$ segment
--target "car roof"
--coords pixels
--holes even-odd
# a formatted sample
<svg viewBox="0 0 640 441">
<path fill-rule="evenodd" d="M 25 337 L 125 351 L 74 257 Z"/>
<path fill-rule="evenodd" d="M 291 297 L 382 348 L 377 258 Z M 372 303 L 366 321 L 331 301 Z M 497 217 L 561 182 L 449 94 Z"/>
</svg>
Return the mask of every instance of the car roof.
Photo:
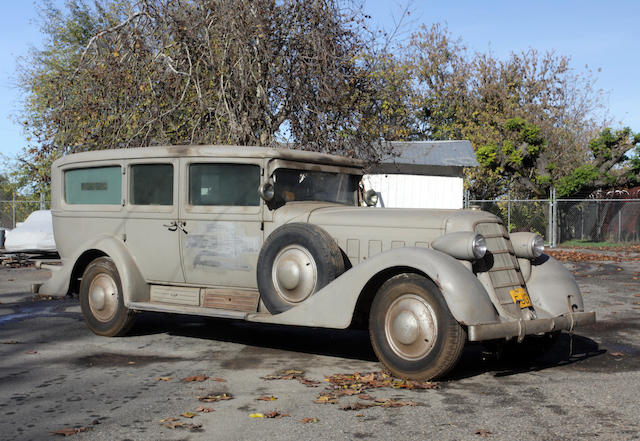
<svg viewBox="0 0 640 441">
<path fill-rule="evenodd" d="M 355 167 L 363 167 L 367 164 L 361 160 L 336 155 L 283 148 L 278 148 L 247 146 L 217 145 L 180 145 L 178 146 L 157 146 L 119 149 L 108 149 L 68 154 L 54 162 L 53 166 L 58 167 L 69 164 L 95 161 L 125 159 L 162 158 L 197 157 L 226 158 L 245 158 L 278 159 L 306 162 L 319 164 Z"/>
</svg>

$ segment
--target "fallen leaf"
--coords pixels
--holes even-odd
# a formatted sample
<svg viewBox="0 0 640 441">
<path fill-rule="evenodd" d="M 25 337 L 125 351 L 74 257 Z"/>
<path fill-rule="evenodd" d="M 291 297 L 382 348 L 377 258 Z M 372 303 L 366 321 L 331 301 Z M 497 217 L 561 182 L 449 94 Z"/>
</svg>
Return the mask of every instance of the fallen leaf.
<svg viewBox="0 0 640 441">
<path fill-rule="evenodd" d="M 253 413 L 249 415 L 251 419 L 252 418 L 264 418 L 265 416 L 261 413 Z"/>
<path fill-rule="evenodd" d="M 56 435 L 66 436 L 65 437 L 74 435 L 78 433 L 85 432 L 87 431 L 87 428 L 83 427 L 76 427 L 72 428 L 66 428 L 51 432 Z"/>
<path fill-rule="evenodd" d="M 280 372 L 279 374 L 263 376 L 261 379 L 268 380 L 296 380 L 305 385 L 309 387 L 316 387 L 321 382 L 309 379 L 303 377 L 304 371 L 296 369 L 287 369 Z"/>
<path fill-rule="evenodd" d="M 266 412 L 262 415 L 266 418 L 273 418 L 278 419 L 284 417 L 288 417 L 291 415 L 287 414 L 283 414 L 276 410 L 272 410 L 274 411 Z"/>
<path fill-rule="evenodd" d="M 369 382 L 373 381 L 375 376 L 373 372 L 360 378 L 362 382 Z"/>
<path fill-rule="evenodd" d="M 188 411 L 188 412 L 183 413 L 180 415 L 186 418 L 192 418 L 198 415 L 197 413 L 192 412 Z"/>
<path fill-rule="evenodd" d="M 160 422 L 161 423 L 177 421 L 180 419 L 172 417 L 168 417 L 168 418 L 161 419 Z"/>
<path fill-rule="evenodd" d="M 256 400 L 263 401 L 273 401 L 277 400 L 277 397 L 271 396 L 265 396 L 267 395 L 256 398 Z"/>
<path fill-rule="evenodd" d="M 163 426 L 171 429 L 187 429 L 191 431 L 198 431 L 202 428 L 202 424 L 187 423 L 181 422 L 170 422 L 172 423 L 167 423 L 163 424 Z"/>
<path fill-rule="evenodd" d="M 130 361 L 129 360 L 128 365 L 134 365 L 137 363 L 134 361 Z"/>
<path fill-rule="evenodd" d="M 338 401 L 336 396 L 332 394 L 325 393 L 321 393 L 315 401 L 314 399 L 314 403 L 321 404 L 336 404 Z"/>
<path fill-rule="evenodd" d="M 11 340 L 7 341 L 3 341 L 2 344 L 18 344 L 21 342 L 14 340 Z"/>
<path fill-rule="evenodd" d="M 159 377 L 155 379 L 158 381 L 164 381 L 166 382 L 171 381 L 171 377 Z"/>
<path fill-rule="evenodd" d="M 298 381 L 308 387 L 316 387 L 321 383 L 318 381 L 312 380 L 304 378 L 298 378 Z"/>
<path fill-rule="evenodd" d="M 368 408 L 373 406 L 373 404 L 369 403 L 358 402 L 354 402 L 354 403 L 347 404 L 342 406 L 340 406 L 340 410 L 346 410 L 344 411 L 351 410 L 359 410 Z"/>
<path fill-rule="evenodd" d="M 228 400 L 232 399 L 234 397 L 230 394 L 226 393 L 221 393 L 223 394 L 209 394 L 205 396 L 199 396 L 196 398 L 200 401 L 205 402 L 214 402 Z"/>
<path fill-rule="evenodd" d="M 35 354 L 39 353 L 35 350 L 28 350 L 30 351 L 26 351 L 25 354 Z"/>
<path fill-rule="evenodd" d="M 625 356 L 625 354 L 621 352 L 612 352 L 609 354 L 616 357 L 620 357 Z"/>
<path fill-rule="evenodd" d="M 480 435 L 478 436 L 486 437 L 492 434 L 493 433 L 488 430 L 484 429 L 478 429 L 475 431 L 475 435 Z"/>
<path fill-rule="evenodd" d="M 412 406 L 416 406 L 420 405 L 416 402 L 412 401 L 406 401 L 390 399 L 386 400 L 382 399 L 378 399 L 376 400 L 375 401 L 375 405 L 380 406 L 387 408 L 396 407 Z"/>
<path fill-rule="evenodd" d="M 209 413 L 214 411 L 214 409 L 210 407 L 209 407 L 200 406 L 195 409 L 196 412 Z"/>
<path fill-rule="evenodd" d="M 300 421 L 300 422 L 305 423 L 315 423 L 319 422 L 319 419 L 314 417 L 308 417 L 306 418 L 302 418 Z"/>
<path fill-rule="evenodd" d="M 375 398 L 370 395 L 366 394 L 360 394 L 359 393 L 358 398 L 365 400 L 375 400 Z"/>
<path fill-rule="evenodd" d="M 211 381 L 222 382 L 226 382 L 226 380 L 221 378 L 215 377 L 211 379 L 213 380 Z"/>
<path fill-rule="evenodd" d="M 190 376 L 186 378 L 183 379 L 184 382 L 202 382 L 208 379 L 210 377 L 203 375 L 199 375 L 201 376 Z"/>
</svg>

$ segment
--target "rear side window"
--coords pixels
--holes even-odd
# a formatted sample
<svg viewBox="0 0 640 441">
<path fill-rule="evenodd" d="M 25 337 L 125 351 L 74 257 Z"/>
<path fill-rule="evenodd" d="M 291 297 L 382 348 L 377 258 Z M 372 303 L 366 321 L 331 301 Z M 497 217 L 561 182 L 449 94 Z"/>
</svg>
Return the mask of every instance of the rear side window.
<svg viewBox="0 0 640 441">
<path fill-rule="evenodd" d="M 228 206 L 258 206 L 260 202 L 258 191 L 260 180 L 260 166 L 248 164 L 208 164 L 192 164 L 189 169 L 189 204 L 197 205 L 215 206 L 219 205 Z"/>
<path fill-rule="evenodd" d="M 109 166 L 105 167 L 86 168 L 69 170 L 64 173 L 65 193 L 65 201 L 69 204 L 118 205 L 122 202 L 122 175 L 120 166 Z"/>
<path fill-rule="evenodd" d="M 130 195 L 131 203 L 137 205 L 173 205 L 173 165 L 169 164 L 138 164 L 131 166 L 130 181 Z"/>
</svg>

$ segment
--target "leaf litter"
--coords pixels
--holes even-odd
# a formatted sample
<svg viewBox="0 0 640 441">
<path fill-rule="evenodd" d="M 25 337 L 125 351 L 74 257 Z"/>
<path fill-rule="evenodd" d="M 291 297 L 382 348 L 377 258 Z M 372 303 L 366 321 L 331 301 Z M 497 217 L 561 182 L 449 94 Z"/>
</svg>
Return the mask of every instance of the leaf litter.
<svg viewBox="0 0 640 441">
<path fill-rule="evenodd" d="M 351 374 L 336 374 L 324 379 L 328 384 L 326 390 L 320 393 L 314 403 L 321 404 L 338 404 L 340 398 L 344 396 L 353 396 L 368 402 L 360 401 L 340 406 L 340 410 L 359 410 L 372 407 L 382 407 L 387 408 L 409 406 L 416 406 L 420 404 L 414 401 L 377 398 L 367 393 L 373 389 L 389 388 L 393 389 L 422 390 L 435 389 L 439 387 L 437 383 L 426 381 L 403 380 L 393 377 L 388 372 L 371 372 L 363 375 L 357 372 Z"/>
<path fill-rule="evenodd" d="M 261 413 L 255 413 L 249 414 L 250 418 L 254 418 L 275 419 L 279 419 L 285 417 L 290 417 L 290 415 L 289 414 L 281 413 L 281 412 L 277 410 L 273 410 L 273 411 Z"/>
<path fill-rule="evenodd" d="M 225 393 L 211 393 L 204 396 L 198 396 L 197 399 L 202 402 L 215 402 L 229 400 L 233 398 L 233 396 L 229 393 L 223 392 Z"/>
<path fill-rule="evenodd" d="M 205 375 L 198 375 L 194 376 L 190 376 L 183 379 L 184 382 L 201 382 L 206 381 L 209 377 Z"/>
<path fill-rule="evenodd" d="M 53 434 L 57 435 L 66 436 L 65 437 L 74 435 L 82 432 L 86 432 L 88 429 L 85 427 L 75 427 L 71 428 L 66 428 L 51 432 Z"/>
<path fill-rule="evenodd" d="M 308 387 L 317 387 L 321 382 L 313 380 L 304 377 L 304 371 L 297 369 L 285 369 L 274 375 L 268 375 L 259 378 L 266 380 L 296 380 L 302 384 Z"/>
</svg>

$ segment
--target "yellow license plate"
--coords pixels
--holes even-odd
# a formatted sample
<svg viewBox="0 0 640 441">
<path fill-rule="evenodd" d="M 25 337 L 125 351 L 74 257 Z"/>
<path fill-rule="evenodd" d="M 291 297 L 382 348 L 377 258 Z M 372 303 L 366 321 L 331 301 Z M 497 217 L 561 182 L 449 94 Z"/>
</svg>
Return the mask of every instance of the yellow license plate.
<svg viewBox="0 0 640 441">
<path fill-rule="evenodd" d="M 519 304 L 521 308 L 524 308 L 532 306 L 531 301 L 527 293 L 524 288 L 517 288 L 519 289 L 510 290 L 510 294 L 515 304 Z"/>
</svg>

